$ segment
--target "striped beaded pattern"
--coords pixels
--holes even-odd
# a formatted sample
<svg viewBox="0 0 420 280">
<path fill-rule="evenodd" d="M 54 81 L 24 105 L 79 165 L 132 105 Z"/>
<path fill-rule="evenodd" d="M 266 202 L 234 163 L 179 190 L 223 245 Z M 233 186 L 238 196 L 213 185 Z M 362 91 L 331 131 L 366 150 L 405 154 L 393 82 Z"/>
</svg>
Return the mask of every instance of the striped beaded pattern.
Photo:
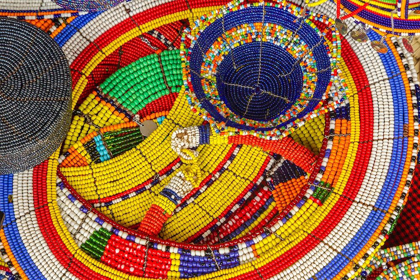
<svg viewBox="0 0 420 280">
<path fill-rule="evenodd" d="M 162 122 L 172 106 L 182 84 L 180 59 L 178 50 L 172 50 L 146 56 L 134 62 L 119 70 L 107 79 L 92 93 L 86 98 L 84 102 L 80 105 L 71 125 L 71 133 L 68 134 L 64 144 L 64 150 L 97 128 L 107 126 L 113 124 L 117 124 L 132 120 L 135 115 L 139 116 L 141 121 L 149 119 L 157 119 L 158 122 Z"/>
<path fill-rule="evenodd" d="M 0 6 L 0 16 L 10 17 L 20 19 L 32 20 L 47 19 L 54 19 L 62 17 L 69 17 L 81 15 L 87 12 L 81 12 L 74 10 L 64 9 L 60 6 L 56 4 L 53 0 L 15 0 L 13 1 L 1 1 Z"/>
<path fill-rule="evenodd" d="M 411 9 L 418 7 L 419 3 L 408 1 L 403 1 L 389 4 L 385 1 L 375 1 L 343 0 L 340 1 L 342 9 L 348 14 L 356 12 L 353 16 L 356 20 L 365 24 L 375 29 L 388 34 L 392 34 L 392 25 L 394 26 L 394 34 L 404 36 L 410 35 L 411 36 L 420 34 L 420 15 L 413 12 Z M 391 13 L 394 10 L 398 11 L 393 16 L 394 23 L 392 24 Z"/>
</svg>

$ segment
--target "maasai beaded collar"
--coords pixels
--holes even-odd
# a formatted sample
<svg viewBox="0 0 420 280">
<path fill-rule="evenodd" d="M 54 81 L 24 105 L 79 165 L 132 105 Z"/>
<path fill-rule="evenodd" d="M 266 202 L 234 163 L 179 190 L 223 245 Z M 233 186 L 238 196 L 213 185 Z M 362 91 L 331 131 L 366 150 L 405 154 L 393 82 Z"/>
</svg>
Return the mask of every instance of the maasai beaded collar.
<svg viewBox="0 0 420 280">
<path fill-rule="evenodd" d="M 284 221 L 288 223 L 287 228 L 274 226 L 264 229 L 251 240 L 200 247 L 139 236 L 100 214 L 75 193 L 58 190 L 60 204 L 64 213 L 62 218 L 56 200 L 55 178 L 57 154 L 50 161 L 36 167 L 33 171 L 0 178 L 5 192 L 1 194 L 0 203 L 2 209 L 7 209 L 5 227 L 0 236 L 14 266 L 13 271 L 32 279 L 122 279 L 146 277 L 155 278 L 203 275 L 209 278 L 266 279 L 310 278 L 318 271 L 315 276 L 319 279 L 341 277 L 354 268 L 357 273 L 349 273 L 353 277 L 360 274 L 365 254 L 369 257 L 378 247 L 391 225 L 387 223 L 390 216 L 396 217 L 395 206 L 401 205 L 408 188 L 404 183 L 411 178 L 406 170 L 412 167 L 410 157 L 417 154 L 412 150 L 417 143 L 417 138 L 409 133 L 418 129 L 418 111 L 410 105 L 416 100 L 412 91 L 417 81 L 412 74 L 412 61 L 403 51 L 398 52 L 389 39 L 385 42 L 391 50 L 386 55 L 373 54 L 369 46 L 358 46 L 344 38 L 342 44 L 344 56 L 341 68 L 349 86 L 349 102 L 351 106 L 325 116 L 326 127 L 324 145 L 320 152 L 320 162 L 315 166 L 314 178 L 332 183 L 333 191 L 329 185 L 315 186 L 316 197 L 306 197 L 301 210 L 291 207 L 285 210 Z M 198 119 L 185 121 L 181 116 L 190 117 L 185 99 L 181 107 L 177 102 L 173 112 L 183 112 L 178 115 L 184 125 L 199 125 Z M 91 237 L 94 252 L 99 261 L 84 253 L 75 241 L 87 240 Z M 105 162 L 97 174 L 108 174 L 117 158 L 126 158 L 124 154 Z M 157 137 L 160 131 L 167 129 L 171 121 L 167 121 L 151 137 Z M 330 194 L 322 204 L 325 194 L 319 192 L 323 188 Z M 83 178 L 78 170 L 74 169 L 74 177 Z M 139 161 L 127 160 L 124 164 L 138 164 Z M 376 40 L 379 36 L 372 32 L 370 39 Z M 386 230 L 382 236 L 378 235 L 386 223 Z M 195 1 L 188 1 L 193 8 L 199 4 Z M 13 194 L 14 203 L 10 204 L 7 199 Z M 254 162 L 254 158 L 245 158 L 243 162 Z M 223 198 L 225 192 L 221 191 L 217 199 Z M 69 229 L 64 225 L 63 218 L 68 221 Z M 154 145 L 151 149 L 155 154 L 157 150 Z M 310 235 L 299 229 L 308 230 Z M 396 39 L 396 46 L 402 43 Z M 241 265 L 237 266 L 238 257 Z"/>
<path fill-rule="evenodd" d="M 257 135 L 272 139 L 279 139 L 289 134 L 291 129 L 301 126 L 305 121 L 327 111 L 324 103 L 329 102 L 328 106 L 333 107 L 337 102 L 342 102 L 340 88 L 329 92 L 332 84 L 338 82 L 336 62 L 340 57 L 340 40 L 332 21 L 319 15 L 311 14 L 304 18 L 294 17 L 301 12 L 300 8 L 290 6 L 279 8 L 272 4 L 245 4 L 238 0 L 225 8 L 218 10 L 196 22 L 191 31 L 191 47 L 187 50 L 184 43 L 181 47 L 181 52 L 185 66 L 184 79 L 187 96 L 193 110 L 198 112 L 205 120 L 209 121 L 215 132 L 224 135 Z M 324 22 L 333 33 L 333 39 L 329 45 L 323 38 L 325 34 L 313 24 L 317 21 Z M 334 98 L 332 103 L 329 97 Z"/>
<path fill-rule="evenodd" d="M 129 121 L 133 121 L 134 117 L 138 116 L 140 121 L 144 121 L 154 119 L 161 123 L 172 107 L 173 103 L 179 92 L 182 86 L 181 67 L 181 61 L 179 55 L 179 50 L 168 50 L 143 57 L 136 61 L 117 71 L 102 83 L 93 93 L 89 95 L 74 114 L 70 132 L 65 140 L 63 150 L 65 151 L 77 141 L 81 139 L 89 133 L 99 129 L 96 128 Z"/>
<path fill-rule="evenodd" d="M 0 119 L 0 174 L 19 172 L 33 167 L 46 159 L 59 147 L 69 128 L 71 113 L 71 82 L 70 71 L 64 54 L 54 41 L 45 33 L 31 24 L 11 19 L 1 18 L 0 23 L 0 35 L 2 39 L 0 43 L 1 60 L 0 67 L 0 97 L 2 112 Z"/>
</svg>

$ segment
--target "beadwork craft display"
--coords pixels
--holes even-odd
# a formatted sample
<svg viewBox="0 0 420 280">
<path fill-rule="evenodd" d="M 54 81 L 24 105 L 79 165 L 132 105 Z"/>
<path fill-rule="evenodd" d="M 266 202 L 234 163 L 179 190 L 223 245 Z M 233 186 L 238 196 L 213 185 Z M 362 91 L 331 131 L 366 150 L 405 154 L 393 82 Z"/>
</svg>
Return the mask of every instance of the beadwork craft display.
<svg viewBox="0 0 420 280">
<path fill-rule="evenodd" d="M 0 276 L 28 279 L 214 279 L 362 279 L 395 256 L 403 254 L 415 258 L 382 273 L 381 278 L 411 273 L 405 268 L 416 267 L 417 244 L 382 250 L 406 201 L 414 171 L 418 149 L 418 114 L 417 97 L 420 91 L 413 60 L 400 37 L 386 37 L 372 29 L 367 29 L 365 43 L 354 40 L 350 32 L 360 29 L 360 24 L 352 18 L 345 19 L 348 31 L 341 34 L 335 18 L 336 6 L 331 0 L 308 10 L 302 2 L 270 1 L 132 0 L 108 9 L 46 23 L 44 28 L 63 50 L 72 72 L 71 126 L 66 138 L 49 159 L 31 169 L 13 174 L 0 175 L 0 209 L 6 217 L 0 233 L 0 254 L 7 268 L 0 263 Z M 387 52 L 376 52 L 370 43 L 382 40 Z M 75 6 L 89 1 L 67 1 Z"/>
<path fill-rule="evenodd" d="M 2 112 L 0 118 L 0 174 L 5 174 L 23 171 L 34 166 L 47 159 L 61 144 L 69 128 L 71 113 L 71 82 L 70 71 L 65 57 L 62 51 L 52 39 L 42 31 L 30 24 L 12 19 L 0 18 L 0 50 L 1 54 L 0 71 L 0 99 Z"/>
</svg>

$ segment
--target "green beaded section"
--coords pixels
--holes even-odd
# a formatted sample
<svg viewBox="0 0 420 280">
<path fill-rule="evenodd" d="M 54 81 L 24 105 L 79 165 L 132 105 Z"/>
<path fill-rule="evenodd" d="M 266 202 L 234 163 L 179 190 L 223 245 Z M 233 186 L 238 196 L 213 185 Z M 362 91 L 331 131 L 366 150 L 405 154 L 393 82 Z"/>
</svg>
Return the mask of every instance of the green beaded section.
<svg viewBox="0 0 420 280">
<path fill-rule="evenodd" d="M 110 150 L 113 156 L 114 157 L 127 151 L 133 148 L 143 141 L 145 138 L 141 133 L 139 128 L 135 127 L 137 128 L 132 128 L 124 129 L 114 132 L 110 132 L 104 133 L 104 139 L 107 146 Z"/>
<path fill-rule="evenodd" d="M 312 196 L 317 199 L 318 199 L 323 203 L 326 201 L 331 194 L 332 188 L 330 184 L 328 183 L 320 182 L 319 187 L 317 187 Z M 322 187 L 324 188 L 319 188 Z"/>
<path fill-rule="evenodd" d="M 143 141 L 145 138 L 141 133 L 138 127 L 132 128 L 126 128 L 115 131 L 104 132 L 102 139 L 111 153 L 110 158 L 113 158 L 133 148 Z M 84 144 L 85 151 L 86 150 L 90 157 L 93 162 L 98 163 L 102 162 L 96 145 L 96 141 L 93 139 Z"/>
<path fill-rule="evenodd" d="M 401 210 L 400 212 L 395 219 L 392 224 L 390 229 L 388 233 L 388 235 L 392 233 L 394 230 L 397 224 L 397 222 L 400 217 Z"/>
<path fill-rule="evenodd" d="M 392 5 L 396 5 L 397 4 L 396 0 L 381 0 L 380 2 Z M 375 5 L 374 1 L 373 3 L 370 4 L 376 6 L 378 5 Z M 363 2 L 365 2 L 364 0 Z M 382 9 L 384 9 L 383 7 Z"/>
<path fill-rule="evenodd" d="M 104 94 L 107 94 L 117 99 L 119 103 L 132 112 L 135 113 L 144 108 L 149 103 L 161 97 L 174 92 L 179 92 L 183 84 L 181 58 L 179 50 L 171 50 L 169 51 L 164 51 L 159 54 L 154 54 L 141 58 L 135 62 L 117 71 L 104 82 L 100 86 Z"/>
<path fill-rule="evenodd" d="M 112 234 L 112 233 L 107 230 L 103 228 L 100 228 L 102 229 L 93 232 L 93 233 L 86 242 L 81 245 L 81 249 L 82 249 L 88 254 L 92 257 L 97 260 L 100 260 L 104 252 L 108 242 Z"/>
</svg>

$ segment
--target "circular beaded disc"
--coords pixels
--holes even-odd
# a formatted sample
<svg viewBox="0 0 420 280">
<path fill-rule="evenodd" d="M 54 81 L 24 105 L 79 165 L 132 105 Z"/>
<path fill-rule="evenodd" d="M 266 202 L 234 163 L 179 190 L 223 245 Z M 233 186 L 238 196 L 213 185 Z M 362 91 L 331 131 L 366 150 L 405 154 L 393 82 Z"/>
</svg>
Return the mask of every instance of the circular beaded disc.
<svg viewBox="0 0 420 280">
<path fill-rule="evenodd" d="M 44 32 L 29 24 L 15 20 L 2 18 L 0 22 L 0 50 L 1 54 L 0 65 L 0 169 L 1 174 L 18 172 L 32 167 L 46 159 L 59 147 L 69 127 L 71 110 L 71 80 L 69 68 L 64 54 L 54 41 Z"/>
<path fill-rule="evenodd" d="M 196 36 L 191 36 L 192 43 L 190 48 L 182 53 L 186 68 L 184 75 L 187 97 L 192 106 L 208 121 L 212 124 L 216 132 L 229 135 L 242 134 L 254 134 L 274 139 L 278 139 L 290 133 L 290 129 L 301 125 L 307 120 L 325 111 L 322 105 L 337 92 L 329 92 L 332 84 L 337 80 L 336 63 L 340 56 L 339 45 L 339 37 L 332 21 L 311 13 L 306 19 L 296 17 L 300 12 L 299 8 L 280 9 L 271 4 L 250 6 L 245 9 L 237 8 L 232 9 L 226 8 L 217 11 L 197 22 L 190 32 Z M 333 34 L 333 40 L 328 44 L 324 39 L 325 34 L 313 24 L 318 21 L 325 22 Z"/>
<path fill-rule="evenodd" d="M 358 277 L 389 234 L 407 195 L 418 146 L 418 114 L 416 105 L 419 88 L 412 60 L 398 38 L 384 39 L 389 51 L 383 55 L 375 52 L 369 44 L 361 44 L 350 38 L 350 31 L 341 41 L 342 55 L 338 71 L 345 77 L 340 80 L 348 98 L 323 116 L 325 124 L 312 126 L 307 130 L 299 130 L 319 118 L 314 118 L 297 130 L 306 141 L 319 136 L 322 142 L 315 162 L 304 157 L 307 153 L 297 153 L 297 146 L 287 146 L 280 156 L 290 156 L 294 165 L 310 167 L 295 174 L 296 167 L 286 164 L 281 172 L 288 172 L 299 180 L 301 188 L 282 195 L 289 197 L 266 226 L 258 218 L 252 233 L 242 232 L 228 242 L 192 244 L 199 239 L 177 242 L 146 236 L 115 221 L 136 215 L 149 200 L 132 201 L 142 195 L 151 196 L 149 186 L 156 183 L 156 173 L 170 175 L 177 162 L 166 163 L 168 153 L 176 160 L 167 140 L 175 128 L 202 124 L 202 119 L 191 112 L 189 104 L 181 93 L 170 112 L 156 131 L 133 149 L 97 165 L 79 164 L 90 156 L 83 152 L 82 142 L 74 141 L 67 167 L 60 169 L 60 179 L 56 181 L 58 153 L 33 169 L 17 174 L 0 176 L 0 206 L 6 213 L 5 227 L 0 233 L 2 244 L 14 267 L 14 272 L 30 279 L 141 279 L 145 278 L 242 279 L 326 279 Z M 139 27 L 132 23 L 132 19 L 123 17 L 124 10 L 118 6 L 103 13 L 101 17 L 81 17 L 73 23 L 83 25 L 85 33 L 59 37 L 70 60 L 86 76 L 94 73 L 107 56 L 140 35 L 138 31 L 149 32 L 155 25 L 161 25 L 204 13 L 203 2 L 188 0 L 189 5 L 175 1 L 159 5 L 154 1 L 148 2 L 150 9 L 144 11 L 138 0 L 126 4 L 133 11 L 138 11 L 132 18 L 149 18 L 150 22 Z M 251 193 L 268 167 L 271 158 L 259 148 L 223 144 L 227 149 L 223 151 L 215 145 L 205 145 L 204 149 L 215 149 L 203 155 L 204 166 L 210 175 L 215 168 L 225 173 L 209 179 L 206 184 L 219 184 L 211 197 L 201 188 L 190 199 L 207 210 L 218 210 L 214 203 L 225 202 L 238 185 Z M 164 234 L 195 235 L 214 241 L 220 225 L 222 234 L 237 232 L 226 219 L 236 215 L 245 193 L 232 197 L 231 209 L 222 213 L 206 212 L 187 200 L 177 211 L 186 211 L 185 220 L 170 224 Z M 95 43 L 79 48 L 82 35 L 91 33 L 90 41 L 106 38 L 102 45 L 103 55 Z M 74 96 L 79 97 L 88 83 L 85 76 L 76 74 Z M 275 184 L 273 194 L 277 203 L 281 197 L 283 179 L 273 175 L 271 182 Z M 371 31 L 367 35 L 371 41 L 380 40 L 380 35 Z M 289 136 L 277 141 L 267 141 L 272 145 L 292 141 Z M 325 29 L 325 23 L 313 20 L 319 30 Z M 347 20 L 349 31 L 357 27 L 353 20 Z M 64 31 L 71 35 L 75 28 L 69 25 Z M 332 33 L 326 32 L 326 41 L 333 42 Z M 325 2 L 329 11 L 334 11 L 332 2 Z M 168 12 L 172 15 L 156 19 L 157 15 Z M 116 25 L 128 27 L 122 31 L 113 29 Z M 226 158 L 224 165 L 212 158 Z M 109 30 L 98 30 L 98 26 L 110 26 Z M 21 208 L 34 210 L 22 215 Z M 244 222 L 241 218 L 233 226 Z M 214 5 L 223 4 L 217 0 Z M 13 195 L 13 203 L 8 202 Z"/>
</svg>

